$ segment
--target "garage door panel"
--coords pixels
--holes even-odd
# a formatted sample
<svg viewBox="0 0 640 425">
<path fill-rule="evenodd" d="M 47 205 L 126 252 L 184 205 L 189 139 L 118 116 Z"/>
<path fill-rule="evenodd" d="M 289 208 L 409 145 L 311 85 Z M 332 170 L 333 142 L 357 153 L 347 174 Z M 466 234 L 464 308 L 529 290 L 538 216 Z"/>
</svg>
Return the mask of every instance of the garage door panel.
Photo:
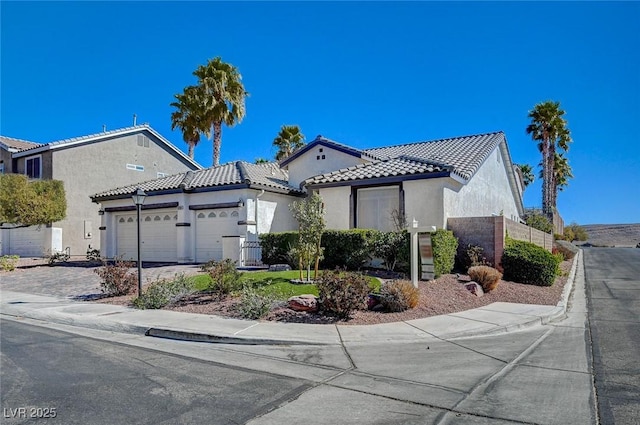
<svg viewBox="0 0 640 425">
<path fill-rule="evenodd" d="M 221 261 L 223 256 L 222 239 L 223 236 L 238 235 L 238 211 L 234 210 L 219 210 L 201 210 L 196 215 L 196 262 L 203 263 L 212 260 Z"/>
<path fill-rule="evenodd" d="M 141 214 L 141 256 L 143 261 L 169 262 L 173 262 L 177 261 L 177 233 L 176 228 L 177 216 L 176 212 L 159 211 L 157 212 L 146 212 Z M 137 222 L 136 215 L 126 215 L 117 218 L 118 229 L 117 238 L 118 255 L 123 257 L 124 259 L 133 260 L 137 259 Z"/>
</svg>

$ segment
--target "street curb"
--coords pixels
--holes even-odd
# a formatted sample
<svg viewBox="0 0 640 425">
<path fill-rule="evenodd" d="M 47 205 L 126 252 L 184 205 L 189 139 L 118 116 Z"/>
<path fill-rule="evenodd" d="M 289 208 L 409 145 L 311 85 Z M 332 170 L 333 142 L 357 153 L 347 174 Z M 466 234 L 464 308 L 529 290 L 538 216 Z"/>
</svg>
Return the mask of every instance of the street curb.
<svg viewBox="0 0 640 425">
<path fill-rule="evenodd" d="M 145 336 L 168 339 L 196 342 L 217 343 L 224 344 L 247 345 L 332 345 L 327 343 L 309 342 L 290 340 L 262 339 L 258 338 L 243 338 L 191 332 L 176 330 L 157 328 L 150 328 L 145 331 Z"/>
<path fill-rule="evenodd" d="M 568 278 L 567 283 L 563 289 L 561 300 L 557 303 L 557 307 L 559 307 L 563 310 L 555 314 L 549 316 L 547 321 L 542 323 L 544 324 L 566 318 L 566 311 L 568 307 L 570 295 L 573 289 L 575 284 L 575 280 L 578 264 L 583 268 L 583 259 L 582 261 L 583 250 L 579 249 L 578 253 L 576 255 L 570 272 Z"/>
</svg>

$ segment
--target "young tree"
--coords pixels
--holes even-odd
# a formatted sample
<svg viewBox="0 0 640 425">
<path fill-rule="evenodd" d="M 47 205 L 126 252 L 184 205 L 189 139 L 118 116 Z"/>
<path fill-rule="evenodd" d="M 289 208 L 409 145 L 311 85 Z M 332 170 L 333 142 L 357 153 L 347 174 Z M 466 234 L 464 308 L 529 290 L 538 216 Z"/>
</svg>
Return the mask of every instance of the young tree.
<svg viewBox="0 0 640 425">
<path fill-rule="evenodd" d="M 202 123 L 204 127 L 209 128 L 206 132 L 208 138 L 213 136 L 213 165 L 218 166 L 220 162 L 222 123 L 230 127 L 241 122 L 245 115 L 245 99 L 249 94 L 245 89 L 242 83 L 242 78 L 237 68 L 230 64 L 223 62 L 220 57 L 216 57 L 204 65 L 199 66 L 193 73 L 198 79 L 199 90 L 203 97 L 201 101 L 202 109 Z"/>
<path fill-rule="evenodd" d="M 29 181 L 26 176 L 17 174 L 0 175 L 0 224 L 15 224 L 20 226 L 41 225 L 64 219 L 66 215 L 66 200 L 63 182 L 58 180 L 41 180 Z"/>
<path fill-rule="evenodd" d="M 293 216 L 298 221 L 299 227 L 298 242 L 296 249 L 299 258 L 300 280 L 302 280 L 302 272 L 303 266 L 307 271 L 307 280 L 310 280 L 310 272 L 311 262 L 315 260 L 314 279 L 317 278 L 319 262 L 322 257 L 323 248 L 321 246 L 321 242 L 322 234 L 325 228 L 324 211 L 324 207 L 322 199 L 319 194 L 315 193 L 303 200 L 294 202 L 289 206 Z"/>
<path fill-rule="evenodd" d="M 564 117 L 565 111 L 560 108 L 560 102 L 547 101 L 535 105 L 534 109 L 529 112 L 528 117 L 532 120 L 526 129 L 527 134 L 530 134 L 533 140 L 538 142 L 538 147 L 543 156 L 541 161 L 543 186 L 542 207 L 544 214 L 551 217 L 556 208 L 556 202 L 555 195 L 558 189 L 555 170 L 556 150 L 567 151 L 571 142 L 570 132 L 567 126 L 567 122 Z"/>
<path fill-rule="evenodd" d="M 289 156 L 297 149 L 305 145 L 304 141 L 305 137 L 301 132 L 299 126 L 295 125 L 283 125 L 275 139 L 273 140 L 273 146 L 279 149 L 274 158 L 279 161 Z"/>
</svg>

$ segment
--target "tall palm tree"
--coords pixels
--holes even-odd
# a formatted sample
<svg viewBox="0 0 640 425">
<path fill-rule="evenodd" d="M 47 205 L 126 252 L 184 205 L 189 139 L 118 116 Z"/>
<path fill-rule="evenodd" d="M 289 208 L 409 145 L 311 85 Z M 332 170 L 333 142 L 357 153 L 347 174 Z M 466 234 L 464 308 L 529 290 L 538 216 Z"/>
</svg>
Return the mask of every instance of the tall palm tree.
<svg viewBox="0 0 640 425">
<path fill-rule="evenodd" d="M 176 101 L 169 105 L 177 109 L 171 114 L 172 130 L 179 128 L 183 135 L 183 139 L 188 145 L 188 156 L 193 159 L 195 146 L 200 142 L 200 134 L 203 130 L 202 125 L 201 97 L 198 92 L 198 87 L 194 86 L 190 86 L 185 88 L 183 93 L 174 95 Z"/>
<path fill-rule="evenodd" d="M 295 125 L 283 125 L 281 128 L 279 133 L 273 141 L 273 146 L 277 147 L 278 151 L 276 154 L 275 159 L 279 161 L 289 156 L 297 149 L 305 145 L 304 141 L 305 137 L 301 132 L 299 126 Z"/>
<path fill-rule="evenodd" d="M 203 112 L 202 110 L 203 123 L 208 129 L 205 134 L 209 137 L 213 136 L 213 165 L 218 167 L 220 159 L 222 124 L 232 127 L 237 123 L 241 122 L 245 115 L 245 97 L 249 95 L 241 82 L 242 78 L 236 67 L 222 61 L 220 57 L 209 60 L 207 64 L 199 66 L 193 73 L 198 79 L 198 85 L 203 96 L 202 102 Z"/>
<path fill-rule="evenodd" d="M 526 129 L 527 134 L 530 134 L 533 140 L 538 142 L 538 147 L 543 156 L 541 161 L 543 186 L 542 195 L 542 205 L 543 213 L 550 217 L 556 209 L 556 201 L 554 196 L 557 192 L 556 176 L 554 170 L 554 165 L 556 158 L 556 148 L 567 151 L 571 141 L 570 132 L 567 126 L 567 122 L 564 118 L 565 111 L 560 108 L 560 102 L 546 101 L 535 105 L 534 109 L 529 112 L 528 117 L 532 120 Z"/>
<path fill-rule="evenodd" d="M 520 170 L 523 180 L 524 188 L 528 187 L 534 180 L 535 179 L 531 165 L 527 164 L 518 164 L 517 166 Z"/>
</svg>

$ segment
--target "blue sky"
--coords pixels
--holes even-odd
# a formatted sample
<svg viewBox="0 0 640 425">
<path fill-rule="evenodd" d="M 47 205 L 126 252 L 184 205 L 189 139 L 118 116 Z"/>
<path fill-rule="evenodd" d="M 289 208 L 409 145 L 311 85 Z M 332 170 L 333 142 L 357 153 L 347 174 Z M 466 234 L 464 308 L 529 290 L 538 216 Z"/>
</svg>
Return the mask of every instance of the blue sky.
<svg viewBox="0 0 640 425">
<path fill-rule="evenodd" d="M 536 103 L 550 99 L 562 102 L 574 141 L 568 155 L 575 177 L 558 199 L 558 207 L 567 223 L 640 223 L 640 143 L 637 135 L 640 122 L 640 3 L 636 2 L 471 2 L 370 2 L 189 2 L 0 2 L 1 45 L 0 134 L 7 136 L 42 142 L 90 134 L 131 125 L 134 113 L 186 152 L 181 133 L 170 129 L 173 95 L 196 81 L 191 71 L 216 55 L 238 67 L 250 96 L 246 101 L 247 116 L 239 126 L 223 129 L 221 162 L 274 157 L 271 143 L 282 124 L 298 124 L 309 141 L 319 134 L 358 148 L 365 148 L 501 130 L 506 134 L 513 162 L 537 165 L 540 159 L 536 145 L 525 133 L 528 112 Z M 541 187 L 539 179 L 525 193 L 525 206 L 541 206 Z M 211 166 L 211 142 L 204 140 L 196 149 L 196 160 L 204 166 Z"/>
</svg>

